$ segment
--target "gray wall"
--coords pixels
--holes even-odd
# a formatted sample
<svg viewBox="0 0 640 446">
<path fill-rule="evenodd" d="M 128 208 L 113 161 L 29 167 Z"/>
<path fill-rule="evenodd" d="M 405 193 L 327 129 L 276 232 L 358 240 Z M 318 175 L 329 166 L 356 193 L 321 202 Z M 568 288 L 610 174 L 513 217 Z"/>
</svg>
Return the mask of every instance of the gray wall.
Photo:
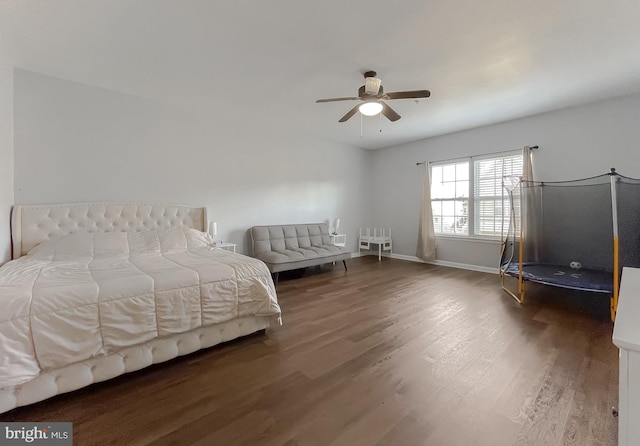
<svg viewBox="0 0 640 446">
<path fill-rule="evenodd" d="M 0 38 L 0 264 L 9 260 L 11 243 L 10 236 L 10 209 L 14 202 L 14 180 L 13 121 L 13 67 L 5 50 L 1 36 Z"/>
<path fill-rule="evenodd" d="M 640 126 L 637 121 L 640 111 L 640 95 L 634 95 L 553 112 L 433 138 L 372 152 L 372 190 L 368 216 L 371 225 L 390 226 L 394 232 L 394 253 L 414 257 L 416 248 L 421 184 L 423 171 L 415 162 L 430 161 L 516 149 L 526 145 L 539 145 L 540 149 L 533 155 L 536 179 L 549 181 L 580 178 L 605 173 L 612 166 L 626 176 L 640 178 Z M 445 262 L 453 262 L 491 268 L 497 267 L 499 243 L 493 242 L 437 238 L 437 260 Z"/>
<path fill-rule="evenodd" d="M 260 116 L 229 116 L 216 110 L 187 109 L 22 70 L 15 70 L 15 201 L 20 204 L 79 201 L 121 201 L 165 202 L 207 206 L 209 219 L 218 223 L 219 238 L 240 244 L 239 252 L 249 253 L 247 230 L 251 225 L 314 222 L 341 219 L 341 230 L 350 235 L 348 242 L 350 248 L 356 248 L 355 234 L 363 219 L 370 154 L 363 150 L 311 139 L 288 128 L 284 119 L 279 129 L 261 127 Z"/>
<path fill-rule="evenodd" d="M 220 238 L 240 244 L 240 252 L 248 252 L 246 229 L 255 224 L 300 223 L 341 218 L 341 231 L 349 234 L 348 246 L 355 251 L 357 231 L 360 226 L 389 226 L 393 229 L 394 253 L 412 259 L 415 255 L 422 169 L 414 163 L 515 149 L 527 144 L 540 146 L 534 157 L 537 178 L 547 180 L 570 179 L 603 173 L 613 166 L 627 176 L 640 177 L 640 155 L 635 145 L 640 138 L 640 127 L 635 122 L 640 110 L 640 95 L 634 95 L 465 131 L 371 152 L 314 139 L 290 129 L 284 119 L 280 128 L 264 128 L 258 116 L 227 116 L 215 110 L 187 109 L 17 69 L 13 75 L 15 108 L 15 182 L 10 181 L 13 152 L 8 135 L 4 136 L 0 157 L 7 174 L 0 179 L 0 211 L 7 214 L 15 193 L 15 203 L 114 200 L 175 202 L 208 206 L 210 219 L 218 222 Z M 438 238 L 438 261 L 494 269 L 498 256 L 498 242 Z M 2 123 L 12 120 L 11 107 L 0 110 Z M 9 79 L 0 84 L 0 93 L 10 97 Z M 0 219 L 0 225 L 7 226 L 0 233 L 8 234 L 8 219 Z M 0 242 L 7 252 L 8 235 L 0 238 Z"/>
</svg>

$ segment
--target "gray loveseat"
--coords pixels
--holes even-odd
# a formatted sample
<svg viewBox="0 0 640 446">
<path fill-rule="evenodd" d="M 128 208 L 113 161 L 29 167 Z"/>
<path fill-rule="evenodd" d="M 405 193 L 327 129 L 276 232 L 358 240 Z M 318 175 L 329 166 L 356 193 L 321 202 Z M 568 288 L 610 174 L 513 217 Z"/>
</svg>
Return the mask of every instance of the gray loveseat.
<svg viewBox="0 0 640 446">
<path fill-rule="evenodd" d="M 255 226 L 250 229 L 252 244 L 252 256 L 261 260 L 266 264 L 271 272 L 275 274 L 275 280 L 277 284 L 279 272 L 323 264 L 342 260 L 346 270 L 345 259 L 351 258 L 351 252 L 344 247 L 336 246 L 332 244 L 327 224 L 323 223 L 308 224 Z"/>
</svg>

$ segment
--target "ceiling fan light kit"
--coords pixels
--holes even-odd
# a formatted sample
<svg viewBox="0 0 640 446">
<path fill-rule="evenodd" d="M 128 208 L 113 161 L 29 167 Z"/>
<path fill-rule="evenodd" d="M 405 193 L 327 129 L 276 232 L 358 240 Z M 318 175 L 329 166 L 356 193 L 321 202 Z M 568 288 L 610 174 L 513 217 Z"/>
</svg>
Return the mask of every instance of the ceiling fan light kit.
<svg viewBox="0 0 640 446">
<path fill-rule="evenodd" d="M 374 116 L 380 113 L 393 122 L 398 120 L 402 117 L 385 103 L 381 100 L 408 99 L 428 98 L 430 94 L 429 90 L 402 91 L 398 92 L 385 93 L 380 79 L 376 78 L 376 71 L 368 71 L 364 73 L 365 84 L 359 88 L 357 97 L 347 97 L 324 99 L 320 99 L 316 101 L 318 103 L 355 100 L 364 102 L 355 106 L 340 119 L 339 122 L 345 122 L 353 116 L 358 110 L 363 115 L 370 116 Z"/>
<path fill-rule="evenodd" d="M 360 113 L 366 116 L 374 116 L 378 114 L 382 111 L 383 107 L 382 103 L 375 101 L 377 102 L 365 102 L 358 107 Z"/>
</svg>

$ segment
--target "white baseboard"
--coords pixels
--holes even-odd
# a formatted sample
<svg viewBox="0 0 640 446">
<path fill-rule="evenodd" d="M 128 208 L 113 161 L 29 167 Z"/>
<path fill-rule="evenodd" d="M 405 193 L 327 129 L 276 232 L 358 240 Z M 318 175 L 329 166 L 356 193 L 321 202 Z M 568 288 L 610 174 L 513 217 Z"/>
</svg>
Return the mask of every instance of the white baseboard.
<svg viewBox="0 0 640 446">
<path fill-rule="evenodd" d="M 494 274 L 499 274 L 499 267 L 489 267 L 477 265 L 446 261 L 442 260 L 426 261 L 415 256 L 411 256 L 399 254 L 382 253 L 382 257 L 388 257 L 396 259 L 410 261 L 420 263 L 426 263 L 435 265 L 455 268 L 475 271 Z M 359 257 L 363 255 L 373 255 L 377 256 L 377 253 L 365 254 L 353 253 L 351 257 Z"/>
</svg>

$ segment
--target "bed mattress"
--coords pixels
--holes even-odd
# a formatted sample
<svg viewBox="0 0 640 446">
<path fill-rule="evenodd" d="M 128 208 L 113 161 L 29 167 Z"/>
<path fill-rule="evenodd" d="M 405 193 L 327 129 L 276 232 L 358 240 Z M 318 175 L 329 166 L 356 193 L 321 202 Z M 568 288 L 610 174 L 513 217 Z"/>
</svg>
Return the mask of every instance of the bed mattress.
<svg viewBox="0 0 640 446">
<path fill-rule="evenodd" d="M 13 387 L 29 381 L 46 371 L 59 369 L 77 363 L 94 360 L 158 339 L 167 338 L 236 319 L 257 316 L 279 321 L 280 313 L 271 276 L 264 262 L 238 254 L 212 248 L 209 235 L 190 228 L 134 232 L 75 233 L 39 244 L 26 255 L 0 268 L 0 349 L 0 388 Z"/>
</svg>

